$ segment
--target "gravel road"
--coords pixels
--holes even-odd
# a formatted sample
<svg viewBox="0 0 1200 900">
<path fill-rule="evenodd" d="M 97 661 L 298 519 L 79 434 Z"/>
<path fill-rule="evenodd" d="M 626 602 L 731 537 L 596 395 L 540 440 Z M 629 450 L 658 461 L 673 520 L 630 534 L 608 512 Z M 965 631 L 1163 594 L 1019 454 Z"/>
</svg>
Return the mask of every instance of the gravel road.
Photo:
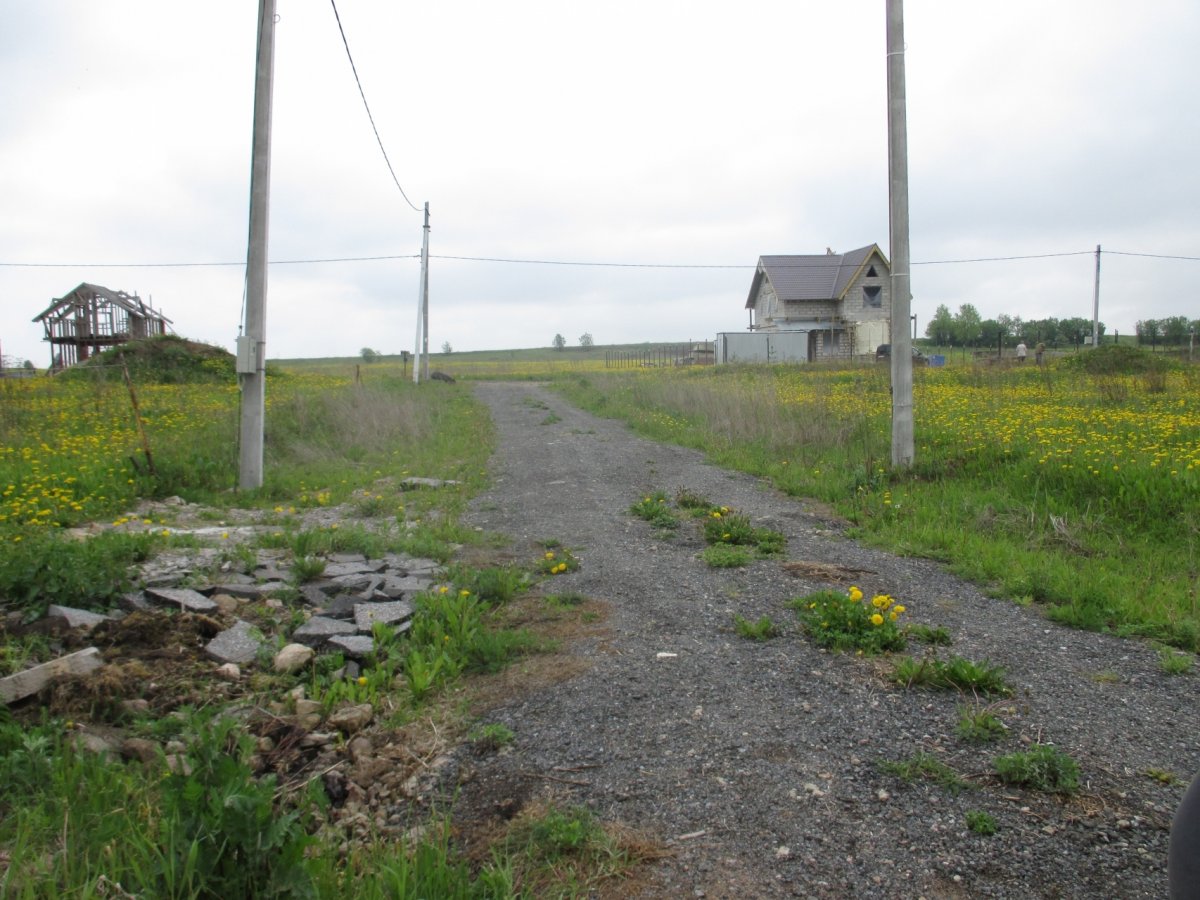
<svg viewBox="0 0 1200 900">
<path fill-rule="evenodd" d="M 1156 648 L 1141 642 L 1069 630 L 1047 622 L 1037 611 L 989 597 L 930 561 L 892 556 L 850 541 L 837 521 L 754 478 L 713 467 L 698 452 L 637 438 L 624 425 L 581 412 L 541 385 L 487 382 L 475 390 L 492 411 L 498 435 L 493 488 L 473 501 L 468 523 L 513 537 L 515 549 L 533 554 L 544 539 L 559 539 L 579 557 L 581 568 L 552 582 L 555 591 L 577 591 L 611 606 L 605 634 L 581 640 L 569 650 L 585 662 L 581 675 L 512 698 L 487 716 L 515 731 L 512 751 L 481 760 L 461 791 L 460 805 L 476 813 L 497 798 L 528 798 L 543 789 L 652 835 L 671 851 L 620 890 L 627 897 L 1164 897 L 1170 818 L 1200 760 L 1195 676 L 1163 673 Z M 659 533 L 627 510 L 647 492 L 681 487 L 787 535 L 786 560 L 841 565 L 864 571 L 855 581 L 866 592 L 889 592 L 907 606 L 909 621 L 946 627 L 954 638 L 947 652 L 1003 665 L 1015 696 L 995 706 L 1009 733 L 995 744 L 975 745 L 955 737 L 961 694 L 903 689 L 887 680 L 892 661 L 821 652 L 799 630 L 787 600 L 833 585 L 791 575 L 778 560 L 758 561 L 743 569 L 712 570 L 697 557 L 704 544 L 690 521 L 676 533 Z M 992 758 L 1039 743 L 1053 743 L 1080 763 L 1081 789 L 1068 798 L 1004 785 L 993 775 Z M 953 768 L 969 785 L 956 792 L 929 779 L 903 780 L 882 770 L 880 762 L 910 759 L 926 753 Z M 766 615 L 783 627 L 781 636 L 762 643 L 743 639 L 731 627 L 735 612 L 751 620 Z M 998 833 L 982 837 L 966 827 L 968 810 L 994 816 Z"/>
</svg>

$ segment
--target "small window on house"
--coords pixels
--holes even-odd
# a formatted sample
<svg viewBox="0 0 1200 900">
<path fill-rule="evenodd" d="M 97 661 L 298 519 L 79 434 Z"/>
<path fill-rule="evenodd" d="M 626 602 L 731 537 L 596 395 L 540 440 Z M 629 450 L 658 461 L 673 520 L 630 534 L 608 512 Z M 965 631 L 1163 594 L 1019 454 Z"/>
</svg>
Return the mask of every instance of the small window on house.
<svg viewBox="0 0 1200 900">
<path fill-rule="evenodd" d="M 865 286 L 863 290 L 864 294 L 864 306 L 877 308 L 881 307 L 881 288 L 878 286 Z"/>
<path fill-rule="evenodd" d="M 869 267 L 869 268 L 866 274 L 867 277 L 878 277 L 875 269 L 873 265 Z"/>
</svg>

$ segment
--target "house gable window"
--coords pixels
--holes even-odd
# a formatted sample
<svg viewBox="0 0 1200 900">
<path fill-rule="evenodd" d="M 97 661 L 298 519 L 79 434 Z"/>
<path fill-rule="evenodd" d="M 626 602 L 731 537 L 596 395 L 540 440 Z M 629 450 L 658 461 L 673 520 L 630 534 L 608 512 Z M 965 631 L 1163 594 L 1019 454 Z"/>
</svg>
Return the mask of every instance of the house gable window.
<svg viewBox="0 0 1200 900">
<path fill-rule="evenodd" d="M 876 285 L 863 286 L 863 303 L 864 307 L 882 308 L 882 296 L 881 287 Z"/>
<path fill-rule="evenodd" d="M 873 265 L 869 267 L 866 276 L 871 278 L 878 277 L 875 269 Z"/>
</svg>

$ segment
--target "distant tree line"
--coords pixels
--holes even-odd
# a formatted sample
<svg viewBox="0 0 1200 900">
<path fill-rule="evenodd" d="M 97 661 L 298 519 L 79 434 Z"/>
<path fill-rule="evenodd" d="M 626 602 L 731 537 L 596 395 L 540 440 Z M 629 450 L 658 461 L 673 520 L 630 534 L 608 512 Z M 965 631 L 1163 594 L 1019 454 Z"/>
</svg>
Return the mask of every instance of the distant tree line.
<svg viewBox="0 0 1200 900">
<path fill-rule="evenodd" d="M 1184 316 L 1174 316 L 1169 318 L 1140 320 L 1136 324 L 1136 333 L 1139 344 L 1147 344 L 1153 347 L 1159 345 L 1178 347 L 1189 344 L 1195 334 L 1200 333 L 1200 320 L 1189 320 Z"/>
<path fill-rule="evenodd" d="M 995 347 L 1001 343 L 1012 344 L 1021 341 L 1032 347 L 1040 343 L 1052 348 L 1081 345 L 1092 333 L 1092 320 L 1080 317 L 1059 319 L 1052 318 L 1024 320 L 1020 317 L 1002 314 L 994 318 L 984 319 L 973 304 L 962 304 L 953 315 L 946 305 L 939 305 L 934 316 L 926 325 L 925 336 L 938 346 L 981 347 Z M 1097 328 L 1102 337 L 1106 332 L 1106 326 L 1101 321 Z"/>
</svg>

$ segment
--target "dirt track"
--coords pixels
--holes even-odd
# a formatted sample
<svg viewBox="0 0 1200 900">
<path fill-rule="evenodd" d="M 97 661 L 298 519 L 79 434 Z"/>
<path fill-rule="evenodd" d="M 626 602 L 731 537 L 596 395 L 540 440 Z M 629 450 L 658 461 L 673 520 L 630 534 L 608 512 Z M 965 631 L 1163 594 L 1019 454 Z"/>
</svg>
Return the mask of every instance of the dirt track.
<svg viewBox="0 0 1200 900">
<path fill-rule="evenodd" d="M 672 852 L 618 892 L 628 896 L 777 897 L 1162 897 L 1166 891 L 1165 861 L 1170 817 L 1200 759 L 1193 676 L 1166 676 L 1150 645 L 1059 628 L 1031 610 L 988 597 L 927 561 L 899 558 L 860 546 L 842 536 L 840 526 L 754 479 L 710 466 L 695 452 L 641 440 L 621 425 L 580 412 L 537 384 L 479 384 L 477 394 L 492 410 L 499 438 L 492 490 L 474 500 L 467 521 L 514 538 L 513 551 L 527 559 L 547 539 L 561 540 L 582 562 L 580 571 L 554 579 L 554 591 L 578 591 L 609 606 L 606 628 L 571 647 L 578 675 L 513 697 L 487 715 L 516 732 L 512 751 L 470 763 L 456 808 L 466 834 L 548 793 L 652 834 Z M 646 492 L 681 488 L 735 509 L 788 536 L 787 560 L 860 568 L 859 587 L 900 597 L 914 621 L 947 627 L 955 640 L 948 652 L 1003 665 L 1016 695 L 996 707 L 1009 735 L 992 746 L 968 744 L 953 734 L 963 696 L 902 689 L 888 682 L 889 661 L 823 653 L 800 634 L 785 601 L 832 584 L 793 576 L 775 559 L 732 570 L 710 570 L 697 556 L 703 545 L 693 523 L 664 536 L 627 511 Z M 1083 789 L 1068 799 L 1003 785 L 992 775 L 991 759 L 1038 743 L 1053 743 L 1079 761 Z M 908 759 L 927 753 L 955 769 L 970 785 L 960 793 L 920 778 L 908 784 L 880 770 L 880 761 Z M 763 644 L 739 638 L 731 627 L 734 612 L 753 620 L 768 614 L 784 634 Z M 1000 828 L 992 838 L 971 833 L 963 820 L 968 809 L 989 812 Z M 1164 784 L 1147 773 L 1174 772 L 1183 782 Z"/>
</svg>

